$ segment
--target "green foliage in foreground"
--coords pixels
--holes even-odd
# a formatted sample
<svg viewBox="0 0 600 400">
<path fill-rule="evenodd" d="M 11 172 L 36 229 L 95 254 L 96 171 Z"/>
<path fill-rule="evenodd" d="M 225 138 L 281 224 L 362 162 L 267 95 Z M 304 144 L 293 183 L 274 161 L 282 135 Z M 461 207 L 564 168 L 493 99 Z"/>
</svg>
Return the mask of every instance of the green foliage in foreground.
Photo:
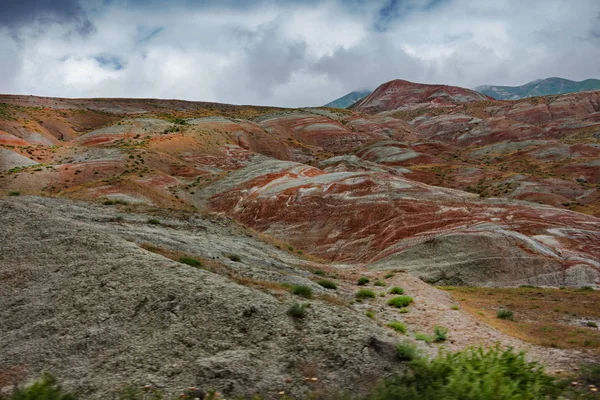
<svg viewBox="0 0 600 400">
<path fill-rule="evenodd" d="M 17 387 L 10 396 L 4 396 L 0 393 L 0 400 L 75 400 L 76 396 L 69 393 L 64 393 L 62 388 L 57 382 L 56 378 L 49 374 L 45 373 L 39 380 L 25 387 Z"/>
<path fill-rule="evenodd" d="M 421 350 L 413 343 L 409 341 L 403 341 L 396 346 L 396 353 L 398 360 L 403 361 L 411 361 L 422 358 L 423 354 Z"/>
<path fill-rule="evenodd" d="M 488 350 L 478 349 L 471 349 L 455 353 L 442 353 L 434 359 L 430 360 L 419 357 L 414 348 L 403 346 L 398 353 L 399 357 L 404 356 L 403 359 L 412 359 L 406 371 L 382 382 L 364 399 L 373 400 L 479 400 L 483 399 L 506 400 L 554 399 L 564 392 L 564 388 L 551 377 L 545 374 L 542 367 L 536 363 L 527 362 L 524 353 L 514 353 L 511 349 L 503 350 L 497 347 Z"/>
<path fill-rule="evenodd" d="M 381 382 L 367 394 L 356 397 L 349 394 L 331 397 L 349 400 L 495 400 L 590 399 L 587 384 L 595 384 L 599 378 L 600 365 L 592 365 L 583 371 L 579 378 L 586 386 L 578 389 L 547 375 L 538 363 L 526 361 L 524 353 L 515 353 L 510 349 L 503 349 L 497 346 L 490 349 L 476 348 L 454 353 L 442 352 L 435 358 L 431 360 L 424 358 L 423 353 L 411 342 L 407 340 L 398 344 L 396 351 L 398 360 L 406 363 L 406 368 L 397 374 Z M 65 392 L 51 375 L 44 374 L 40 380 L 25 387 L 15 389 L 11 395 L 0 395 L 0 400 L 76 400 L 77 396 Z M 158 400 L 169 399 L 159 391 L 151 388 L 128 387 L 119 394 L 118 400 Z M 196 398 L 215 399 L 214 392 L 205 393 L 199 388 L 188 388 L 178 398 Z M 309 305 L 295 303 L 296 307 L 304 312 Z"/>
</svg>

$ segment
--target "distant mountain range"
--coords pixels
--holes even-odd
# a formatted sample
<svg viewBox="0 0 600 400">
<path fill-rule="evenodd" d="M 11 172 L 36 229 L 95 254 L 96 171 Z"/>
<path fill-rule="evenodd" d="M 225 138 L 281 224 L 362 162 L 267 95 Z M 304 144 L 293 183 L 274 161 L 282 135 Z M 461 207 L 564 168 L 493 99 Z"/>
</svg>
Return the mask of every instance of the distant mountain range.
<svg viewBox="0 0 600 400">
<path fill-rule="evenodd" d="M 574 93 L 586 91 L 600 90 L 600 79 L 589 79 L 582 81 L 574 81 L 557 77 L 536 80 L 520 86 L 506 86 L 486 85 L 478 86 L 474 90 L 498 100 L 516 100 L 524 98 L 557 94 Z M 339 98 L 324 105 L 325 107 L 342 108 L 347 108 L 369 95 L 373 91 L 365 90 L 363 91 L 353 91 Z"/>
<path fill-rule="evenodd" d="M 475 90 L 482 93 L 499 100 L 514 100 L 531 97 L 558 94 L 571 93 L 594 90 L 600 90 L 600 80 L 596 79 L 589 79 L 579 82 L 556 77 L 551 78 L 536 80 L 520 86 L 503 86 L 487 85 L 475 87 Z"/>
<path fill-rule="evenodd" d="M 372 92 L 369 90 L 365 90 L 363 91 L 353 91 L 349 93 L 344 96 L 339 98 L 324 105 L 325 107 L 340 108 L 347 108 L 359 100 L 365 97 Z"/>
</svg>

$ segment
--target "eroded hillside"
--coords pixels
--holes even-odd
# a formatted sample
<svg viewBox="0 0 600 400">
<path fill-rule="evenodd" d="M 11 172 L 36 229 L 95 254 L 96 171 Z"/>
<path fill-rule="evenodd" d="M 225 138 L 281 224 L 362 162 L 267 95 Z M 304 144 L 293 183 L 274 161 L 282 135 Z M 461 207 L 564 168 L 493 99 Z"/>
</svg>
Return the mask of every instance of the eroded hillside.
<svg viewBox="0 0 600 400">
<path fill-rule="evenodd" d="M 0 96 L 0 193 L 5 196 L 0 216 L 3 330 L 1 375 L 20 379 L 53 368 L 92 397 L 103 397 L 109 385 L 152 383 L 173 392 L 180 386 L 201 384 L 236 394 L 287 392 L 296 395 L 328 387 L 355 388 L 390 373 L 398 365 L 393 348 L 403 335 L 384 326 L 398 319 L 408 324 L 408 335 L 431 331 L 439 323 L 450 328 L 449 349 L 500 341 L 526 350 L 552 367 L 569 368 L 597 355 L 598 343 L 569 345 L 566 350 L 528 345 L 509 335 L 527 338 L 522 329 L 497 331 L 473 310 L 462 310 L 450 296 L 429 284 L 496 287 L 541 286 L 599 287 L 600 281 L 600 174 L 600 92 L 529 99 L 516 102 L 490 100 L 467 89 L 388 83 L 349 110 L 325 108 L 288 109 L 167 100 L 119 99 L 60 99 L 19 96 Z M 387 305 L 392 286 L 401 286 L 415 299 L 407 314 Z M 374 297 L 356 299 L 359 276 L 369 277 Z M 291 305 L 311 302 L 305 318 L 297 319 L 288 314 Z M 596 318 L 584 313 L 560 322 L 588 329 L 582 317 Z M 293 294 L 293 284 L 312 288 L 312 300 Z M 324 274 L 338 286 L 336 290 L 318 285 Z M 439 345 L 427 345 L 428 352 L 435 353 Z"/>
</svg>

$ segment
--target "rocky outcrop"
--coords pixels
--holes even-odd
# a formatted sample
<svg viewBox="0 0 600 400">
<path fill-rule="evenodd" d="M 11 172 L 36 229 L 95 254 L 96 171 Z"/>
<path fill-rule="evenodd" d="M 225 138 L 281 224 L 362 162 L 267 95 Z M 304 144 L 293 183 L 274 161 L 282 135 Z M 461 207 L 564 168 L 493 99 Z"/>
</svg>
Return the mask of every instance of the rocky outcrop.
<svg viewBox="0 0 600 400">
<path fill-rule="evenodd" d="M 362 314 L 323 299 L 305 300 L 288 294 L 282 283 L 298 283 L 311 286 L 317 294 L 325 290 L 308 279 L 309 273 L 295 266 L 306 262 L 256 239 L 246 230 L 224 219 L 188 214 L 165 216 L 124 213 L 118 219 L 111 208 L 42 198 L 19 198 L 0 202 L 0 337 L 0 371 L 22 370 L 21 378 L 38 376 L 43 371 L 53 372 L 70 388 L 77 388 L 83 397 L 103 399 L 112 396 L 126 385 L 150 385 L 172 395 L 189 386 L 218 390 L 229 396 L 275 395 L 281 390 L 294 397 L 323 387 L 363 389 L 395 365 L 392 339 L 387 336 L 389 332 Z M 163 252 L 188 255 L 203 260 L 204 266 L 192 267 L 166 258 Z M 295 319 L 286 313 L 295 301 L 312 303 L 305 318 Z M 160 218 L 160 224 L 147 224 L 149 218 Z M 226 257 L 237 253 L 238 262 Z"/>
</svg>

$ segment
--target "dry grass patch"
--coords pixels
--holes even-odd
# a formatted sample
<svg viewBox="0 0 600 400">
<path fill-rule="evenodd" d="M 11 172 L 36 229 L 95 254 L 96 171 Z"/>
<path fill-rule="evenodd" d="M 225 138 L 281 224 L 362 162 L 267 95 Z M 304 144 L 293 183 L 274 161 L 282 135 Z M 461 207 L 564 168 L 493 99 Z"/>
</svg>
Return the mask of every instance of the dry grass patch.
<svg viewBox="0 0 600 400">
<path fill-rule="evenodd" d="M 506 288 L 440 287 L 441 289 L 449 291 L 456 301 L 460 302 L 463 309 L 469 312 L 475 317 L 505 333 L 531 343 L 550 347 L 572 349 L 584 349 L 600 354 L 600 329 L 588 326 L 588 322 L 600 321 L 600 291 L 580 289 L 545 289 L 532 287 Z M 496 318 L 499 310 L 509 310 L 513 312 L 513 320 Z"/>
<path fill-rule="evenodd" d="M 180 260 L 185 259 L 192 259 L 201 263 L 201 266 L 196 266 L 202 269 L 224 276 L 244 286 L 256 288 L 265 292 L 271 293 L 273 291 L 279 294 L 283 294 L 289 290 L 289 286 L 278 282 L 267 281 L 259 280 L 237 274 L 230 268 L 226 265 L 220 262 L 195 256 L 191 257 L 187 254 L 173 251 L 159 247 L 149 243 L 142 243 L 138 246 L 148 251 L 161 255 L 174 261 L 181 262 L 190 265 Z"/>
</svg>

